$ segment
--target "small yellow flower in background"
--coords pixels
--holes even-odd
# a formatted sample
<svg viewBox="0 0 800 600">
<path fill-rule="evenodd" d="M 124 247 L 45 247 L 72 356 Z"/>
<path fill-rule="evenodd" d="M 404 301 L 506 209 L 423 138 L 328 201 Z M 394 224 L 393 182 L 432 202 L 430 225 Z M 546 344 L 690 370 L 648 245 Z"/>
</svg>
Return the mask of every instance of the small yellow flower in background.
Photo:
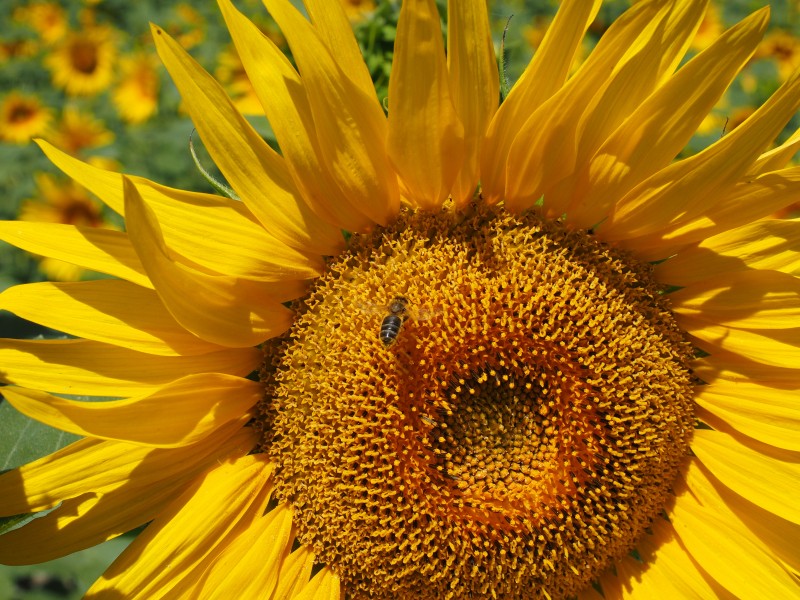
<svg viewBox="0 0 800 600">
<path fill-rule="evenodd" d="M 115 44 L 113 28 L 103 25 L 97 25 L 70 32 L 54 46 L 51 52 L 45 59 L 45 64 L 51 71 L 54 85 L 65 90 L 67 94 L 77 96 L 94 95 L 108 88 L 114 78 L 117 52 Z"/>
<path fill-rule="evenodd" d="M 698 28 L 697 32 L 692 41 L 691 46 L 693 50 L 699 51 L 703 50 L 712 44 L 723 32 L 725 28 L 722 18 L 719 5 L 718 0 L 712 0 L 709 5 L 705 15 Z"/>
<path fill-rule="evenodd" d="M 353 22 L 357 22 L 363 20 L 371 12 L 375 10 L 375 0 L 340 0 L 349 19 Z"/>
<path fill-rule="evenodd" d="M 800 39 L 794 34 L 788 31 L 782 30 L 774 30 L 765 36 L 764 40 L 755 53 L 754 58 L 769 58 L 775 61 L 777 67 L 780 80 L 785 82 L 800 66 Z"/>
<path fill-rule="evenodd" d="M 38 50 L 38 44 L 33 40 L 19 39 L 21 40 L 0 40 L 0 63 L 14 59 L 30 57 L 35 55 Z"/>
<path fill-rule="evenodd" d="M 65 35 L 68 25 L 66 13 L 63 7 L 54 2 L 34 2 L 18 7 L 14 11 L 13 16 L 14 20 L 26 24 L 39 34 L 41 40 L 47 44 L 53 44 Z"/>
<path fill-rule="evenodd" d="M 50 222 L 0 222 L 0 238 L 24 249 L 116 277 L 94 281 L 19 285 L 0 294 L 0 308 L 74 337 L 60 340 L 3 340 L 0 349 L 4 398 L 22 413 L 85 439 L 0 476 L 0 516 L 51 511 L 0 537 L 0 563 L 39 563 L 147 526 L 89 590 L 87 598 L 565 599 L 797 597 L 800 559 L 798 349 L 800 222 L 768 218 L 797 199 L 800 179 L 790 160 L 800 146 L 800 132 L 774 147 L 775 139 L 800 106 L 800 76 L 796 73 L 745 121 L 693 157 L 676 158 L 759 44 L 770 12 L 762 8 L 729 29 L 688 62 L 683 61 L 709 2 L 641 0 L 614 22 L 572 77 L 569 69 L 601 1 L 565 0 L 527 68 L 499 107 L 498 73 L 484 0 L 450 0 L 446 43 L 434 0 L 405 0 L 397 29 L 386 116 L 341 3 L 305 0 L 309 21 L 287 0 L 264 0 L 289 43 L 294 63 L 228 0 L 219 0 L 223 16 L 281 148 L 277 154 L 249 124 L 216 81 L 158 26 L 152 28 L 157 48 L 212 159 L 241 200 L 180 190 L 92 166 L 40 141 L 53 163 L 125 218 L 125 232 Z M 100 403 L 65 399 L 65 394 L 120 398 Z"/>
<path fill-rule="evenodd" d="M 23 144 L 28 142 L 34 137 L 43 135 L 48 129 L 53 117 L 52 110 L 43 106 L 37 97 L 17 92 L 11 92 L 0 102 L 0 140 L 11 143 Z"/>
<path fill-rule="evenodd" d="M 170 28 L 170 32 L 186 50 L 193 48 L 204 40 L 206 25 L 205 20 L 199 12 L 189 4 L 182 3 L 175 7 L 175 12 L 179 20 L 174 26 Z"/>
<path fill-rule="evenodd" d="M 260 101 L 234 46 L 229 46 L 221 51 L 217 58 L 217 66 L 215 72 L 216 79 L 225 86 L 238 111 L 245 115 L 263 115 L 263 110 Z"/>
<path fill-rule="evenodd" d="M 124 57 L 120 61 L 121 78 L 113 92 L 113 100 L 121 119 L 131 123 L 142 123 L 154 115 L 158 107 L 158 96 L 160 88 L 160 82 L 157 70 L 157 58 L 149 52 L 139 51 L 133 55 Z"/>
<path fill-rule="evenodd" d="M 71 180 L 60 178 L 44 173 L 36 174 L 36 196 L 23 202 L 17 218 L 21 221 L 66 224 L 80 228 L 109 227 L 102 214 L 102 205 L 89 195 L 84 188 Z M 80 266 L 51 257 L 42 257 L 39 267 L 50 279 L 57 281 L 78 281 L 85 270 Z"/>
<path fill-rule="evenodd" d="M 53 144 L 73 155 L 79 155 L 83 150 L 110 144 L 114 139 L 114 134 L 106 128 L 104 124 L 89 113 L 83 112 L 75 106 L 66 106 L 64 110 L 60 121 L 47 138 Z"/>
</svg>

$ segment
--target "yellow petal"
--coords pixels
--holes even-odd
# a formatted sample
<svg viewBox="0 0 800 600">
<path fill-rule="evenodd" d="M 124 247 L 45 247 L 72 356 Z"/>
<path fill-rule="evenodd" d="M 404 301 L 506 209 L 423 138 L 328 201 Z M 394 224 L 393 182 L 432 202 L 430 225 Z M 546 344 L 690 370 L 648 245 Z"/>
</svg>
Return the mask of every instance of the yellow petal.
<svg viewBox="0 0 800 600">
<path fill-rule="evenodd" d="M 739 383 L 744 382 L 751 382 L 770 387 L 791 387 L 796 385 L 797 379 L 796 365 L 788 365 L 784 367 L 764 364 L 750 360 L 747 356 L 736 352 L 717 350 L 711 355 L 692 361 L 692 371 L 701 380 L 708 383 L 715 383 L 722 380 Z"/>
<path fill-rule="evenodd" d="M 341 596 L 341 587 L 339 579 L 327 566 L 320 570 L 293 599 L 295 600 L 338 600 Z"/>
<path fill-rule="evenodd" d="M 567 84 L 532 114 L 520 129 L 509 151 L 505 195 L 506 205 L 516 212 L 530 207 L 543 193 L 547 214 L 562 215 L 564 206 L 546 192 L 589 159 L 606 137 L 650 94 L 687 42 L 692 32 L 692 24 L 702 17 L 702 5 L 685 3 L 678 9 L 671 3 L 644 2 L 637 4 L 618 19 L 602 38 L 584 65 Z"/>
<path fill-rule="evenodd" d="M 161 234 L 161 229 L 152 211 L 144 202 L 136 187 L 126 178 L 126 207 L 128 231 L 141 260 L 157 292 L 167 309 L 182 326 L 199 337 L 224 346 L 237 347 L 254 346 L 285 331 L 290 325 L 293 313 L 284 307 L 269 294 L 265 293 L 252 283 L 224 275 L 213 276 L 197 271 L 172 260 Z"/>
<path fill-rule="evenodd" d="M 695 345 L 712 354 L 720 350 L 738 354 L 748 362 L 755 362 L 777 367 L 793 369 L 800 363 L 800 348 L 797 344 L 799 328 L 748 330 L 735 328 L 681 315 L 676 315 L 676 320 L 679 326 L 693 337 Z"/>
<path fill-rule="evenodd" d="M 774 271 L 748 270 L 717 276 L 712 276 L 668 295 L 671 306 L 675 313 L 711 323 L 744 329 L 786 329 L 797 326 L 800 316 L 800 280 L 791 275 Z"/>
<path fill-rule="evenodd" d="M 653 233 L 620 241 L 620 245 L 630 249 L 642 260 L 656 260 L 666 258 L 680 251 L 686 246 L 720 233 L 757 221 L 796 202 L 800 189 L 800 167 L 796 167 L 762 175 L 753 180 L 744 180 L 718 193 L 720 201 L 705 207 L 700 215 L 691 218 L 685 222 L 681 221 Z"/>
<path fill-rule="evenodd" d="M 651 526 L 653 535 L 643 535 L 638 541 L 636 547 L 642 562 L 626 557 L 617 563 L 618 574 L 626 583 L 623 587 L 623 597 L 632 599 L 643 598 L 691 598 L 716 600 L 717 596 L 707 582 L 699 568 L 691 559 L 677 537 L 670 523 L 661 518 L 656 518 Z"/>
<path fill-rule="evenodd" d="M 569 187 L 573 200 L 566 209 L 575 227 L 590 227 L 601 221 L 613 206 L 614 200 L 623 196 L 635 185 L 670 163 L 690 139 L 702 121 L 752 54 L 763 35 L 768 19 L 768 11 L 761 10 L 755 13 L 726 32 L 712 44 L 682 68 L 660 88 L 640 104 L 620 126 L 603 143 L 582 172 L 571 178 L 578 180 Z M 705 7 L 698 3 L 701 16 Z"/>
<path fill-rule="evenodd" d="M 342 72 L 314 28 L 287 0 L 265 0 L 265 4 L 287 39 L 305 87 L 322 155 L 332 177 L 344 194 L 353 199 L 359 209 L 376 223 L 387 226 L 399 212 L 399 193 L 397 180 L 386 155 L 386 142 L 387 128 L 385 115 L 374 93 L 367 94 Z"/>
<path fill-rule="evenodd" d="M 236 435 L 225 439 L 215 433 L 209 440 L 210 444 L 199 449 L 195 448 L 188 454 L 177 454 L 164 460 L 153 461 L 150 454 L 128 475 L 125 483 L 113 489 L 104 491 L 100 494 L 89 492 L 61 501 L 58 508 L 44 516 L 35 519 L 23 527 L 0 536 L 0 564 L 33 564 L 52 560 L 101 543 L 153 520 L 169 503 L 182 493 L 190 480 L 207 467 L 234 452 L 241 456 L 254 446 L 255 440 L 251 433 L 240 426 Z M 86 472 L 80 471 L 72 475 L 79 480 L 86 480 Z M 85 468 L 98 468 L 96 463 Z"/>
<path fill-rule="evenodd" d="M 106 396 L 128 396 L 140 394 L 190 374 L 206 372 L 224 373 L 243 377 L 256 369 L 263 359 L 262 351 L 254 348 L 238 348 L 191 356 L 164 357 L 136 352 L 128 349 L 88 340 L 22 340 L 0 339 L 0 363 L 2 367 L 1 380 L 7 383 L 62 394 Z"/>
<path fill-rule="evenodd" d="M 748 176 L 756 176 L 785 168 L 800 148 L 800 129 L 798 129 L 782 144 L 772 149 L 765 152 L 756 160 L 747 173 Z"/>
<path fill-rule="evenodd" d="M 706 213 L 713 219 L 715 212 L 713 208 L 721 198 L 721 193 L 733 186 L 783 128 L 800 105 L 800 72 L 777 90 L 756 112 L 741 125 L 712 145 L 694 156 L 671 164 L 637 186 L 617 203 L 613 212 L 597 231 L 604 240 L 619 240 L 641 236 L 664 230 Z"/>
<path fill-rule="evenodd" d="M 757 442 L 753 442 L 745 446 L 730 435 L 717 431 L 700 429 L 695 431 L 691 446 L 694 453 L 715 477 L 738 494 L 765 509 L 793 523 L 800 524 L 800 508 L 797 502 L 797 484 L 800 479 L 800 454 L 786 450 L 782 450 Z"/>
<path fill-rule="evenodd" d="M 86 402 L 62 399 L 43 392 L 7 386 L 3 390 L 3 395 L 16 409 L 30 417 L 55 428 L 80 435 L 158 447 L 179 447 L 197 442 L 225 423 L 243 417 L 263 396 L 262 384 L 247 379 L 212 373 L 203 373 L 184 377 L 161 388 L 153 393 L 121 400 L 98 402 Z"/>
<path fill-rule="evenodd" d="M 800 246 L 800 219 L 770 219 L 758 221 L 718 234 L 682 251 L 675 256 L 655 266 L 655 275 L 659 282 L 672 285 L 686 286 L 700 281 L 710 276 L 723 276 L 747 269 L 758 270 L 773 270 L 800 275 L 800 254 L 797 250 Z"/>
<path fill-rule="evenodd" d="M 152 288 L 152 284 L 147 277 L 126 233 L 112 230 L 55 223 L 43 223 L 20 221 L 0 221 L 0 239 L 29 252 L 65 261 L 89 269 L 117 277 L 148 288 Z"/>
<path fill-rule="evenodd" d="M 291 248 L 267 233 L 242 202 L 211 195 L 184 191 L 166 187 L 139 177 L 131 177 L 149 206 L 154 210 L 162 226 L 167 244 L 172 250 L 213 271 L 239 277 L 268 281 L 282 281 L 288 279 L 305 279 L 317 276 L 323 269 L 321 257 L 308 255 Z M 69 176 L 95 194 L 119 214 L 124 214 L 123 175 L 94 167 L 62 152 L 46 142 L 39 140 L 39 145 L 51 161 Z"/>
<path fill-rule="evenodd" d="M 215 164 L 267 231 L 285 244 L 306 253 L 329 255 L 337 254 L 344 247 L 344 239 L 338 229 L 323 221 L 306 205 L 299 195 L 281 157 L 268 145 L 236 109 L 222 87 L 174 40 L 159 28 L 153 26 L 152 31 L 158 53 L 182 96 L 184 105 L 198 130 Z"/>
<path fill-rule="evenodd" d="M 0 308 L 13 312 L 20 317 L 75 336 L 113 344 L 140 352 L 170 356 L 201 354 L 221 350 L 221 346 L 204 341 L 184 330 L 166 310 L 155 292 L 125 281 L 106 279 L 82 282 L 56 283 L 45 282 L 20 285 L 8 288 L 0 296 Z"/>
<path fill-rule="evenodd" d="M 561 5 L 541 44 L 523 73 L 495 114 L 488 128 L 481 156 L 481 191 L 489 203 L 496 203 L 503 199 L 506 185 L 506 171 L 509 150 L 514 139 L 525 122 L 535 111 L 563 85 L 584 33 L 595 17 L 603 0 L 565 0 Z"/>
<path fill-rule="evenodd" d="M 288 555 L 294 538 L 292 534 L 292 509 L 283 502 L 259 518 L 230 544 L 224 550 L 204 576 L 203 587 L 209 592 L 203 597 L 222 600 L 256 598 L 270 598 L 277 584 L 283 562 Z"/>
<path fill-rule="evenodd" d="M 783 563 L 785 567 L 800 575 L 800 558 L 797 551 L 800 546 L 800 526 L 785 520 L 744 499 L 725 486 L 705 469 L 696 459 L 692 459 L 689 468 L 685 470 L 684 477 L 691 492 L 701 504 L 719 513 L 732 525 L 743 528 L 748 532 L 756 536 L 757 540 L 767 552 L 771 553 Z"/>
<path fill-rule="evenodd" d="M 119 473 L 127 482 L 113 489 L 105 489 L 101 493 L 87 492 L 61 501 L 56 509 L 44 516 L 40 516 L 23 527 L 0 536 L 0 565 L 28 565 L 52 560 L 99 544 L 151 521 L 186 488 L 187 483 L 206 467 L 235 451 L 241 456 L 254 446 L 255 438 L 238 423 L 238 433 L 231 438 L 229 427 L 225 433 L 227 440 L 216 432 L 209 439 L 210 444 L 199 450 L 194 448 L 190 454 L 177 454 L 171 457 L 160 454 L 168 460 L 151 460 L 152 455 L 147 455 L 131 473 Z M 85 472 L 79 471 L 71 474 L 78 481 L 87 481 Z M 122 450 L 128 450 L 131 446 L 123 446 Z M 60 462 L 60 467 L 70 467 Z M 96 468 L 96 464 L 85 468 Z"/>
<path fill-rule="evenodd" d="M 245 454 L 253 448 L 257 440 L 252 430 L 243 428 L 242 422 L 234 422 L 221 427 L 210 435 L 203 444 L 172 449 L 156 449 L 115 441 L 104 441 L 88 438 L 77 441 L 54 453 L 0 475 L 0 515 L 6 516 L 40 511 L 56 507 L 60 502 L 92 493 L 103 495 L 118 490 L 122 493 L 134 489 L 147 489 L 165 482 L 186 480 L 217 460 L 224 453 L 237 452 Z"/>
<path fill-rule="evenodd" d="M 274 594 L 271 600 L 287 600 L 294 599 L 305 584 L 309 581 L 313 565 L 315 560 L 315 556 L 311 550 L 306 546 L 301 544 L 299 548 L 290 553 L 283 563 L 279 577 L 278 583 Z"/>
<path fill-rule="evenodd" d="M 458 207 L 472 198 L 480 178 L 480 152 L 487 127 L 498 106 L 499 96 L 499 82 L 497 66 L 485 2 L 469 2 L 461 0 L 448 0 L 448 46 L 447 57 L 452 101 L 460 120 L 464 126 L 465 161 L 454 183 L 452 195 Z"/>
<path fill-rule="evenodd" d="M 798 392 L 795 386 L 787 387 L 770 386 L 749 382 L 736 382 L 718 378 L 713 384 L 698 387 L 694 400 L 704 409 L 741 433 L 765 443 L 788 450 L 800 451 L 800 404 L 797 400 Z"/>
<path fill-rule="evenodd" d="M 679 496 L 671 513 L 674 528 L 691 555 L 706 572 L 731 593 L 740 598 L 790 598 L 797 596 L 797 584 L 773 557 L 764 550 L 752 538 L 713 511 L 703 507 L 687 492 Z"/>
<path fill-rule="evenodd" d="M 433 0 L 412 0 L 402 3 L 397 29 L 393 61 L 389 84 L 389 129 L 388 138 L 389 154 L 395 169 L 402 179 L 405 193 L 412 204 L 426 210 L 437 210 L 450 193 L 464 158 L 464 128 L 456 112 L 453 102 L 441 34 L 439 15 Z"/>
<path fill-rule="evenodd" d="M 303 4 L 308 12 L 317 33 L 332 57 L 340 68 L 342 73 L 352 80 L 367 96 L 375 96 L 375 88 L 369 71 L 362 55 L 345 10 L 343 3 L 326 0 L 304 0 Z"/>
<path fill-rule="evenodd" d="M 370 230 L 375 224 L 359 208 L 357 199 L 351 199 L 336 184 L 328 170 L 318 142 L 312 114 L 304 84 L 291 64 L 278 48 L 251 22 L 232 6 L 230 0 L 217 0 L 238 52 L 277 139 L 295 185 L 311 208 L 324 219 L 347 231 L 362 232 Z"/>
<path fill-rule="evenodd" d="M 201 476 L 147 527 L 117 559 L 87 593 L 85 599 L 106 598 L 110 595 L 118 595 L 130 600 L 161 597 L 186 586 L 191 587 L 197 584 L 197 575 L 207 568 L 209 560 L 230 542 L 229 535 L 241 520 L 249 519 L 263 509 L 262 499 L 273 468 L 260 454 L 240 457 L 214 466 Z"/>
</svg>

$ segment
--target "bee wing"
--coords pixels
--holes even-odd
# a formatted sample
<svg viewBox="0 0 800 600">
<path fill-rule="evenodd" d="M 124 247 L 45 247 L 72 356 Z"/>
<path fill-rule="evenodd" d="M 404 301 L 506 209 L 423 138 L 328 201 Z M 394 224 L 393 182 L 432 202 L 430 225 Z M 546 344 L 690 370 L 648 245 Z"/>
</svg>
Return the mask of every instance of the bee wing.
<svg viewBox="0 0 800 600">
<path fill-rule="evenodd" d="M 357 305 L 359 310 L 364 314 L 373 315 L 384 315 L 388 314 L 387 309 L 385 305 L 380 305 L 369 303 L 358 303 Z"/>
<path fill-rule="evenodd" d="M 418 321 L 423 321 L 428 320 L 442 313 L 444 311 L 440 308 L 426 307 L 421 307 L 417 308 L 413 308 L 411 311 L 411 317 Z"/>
</svg>

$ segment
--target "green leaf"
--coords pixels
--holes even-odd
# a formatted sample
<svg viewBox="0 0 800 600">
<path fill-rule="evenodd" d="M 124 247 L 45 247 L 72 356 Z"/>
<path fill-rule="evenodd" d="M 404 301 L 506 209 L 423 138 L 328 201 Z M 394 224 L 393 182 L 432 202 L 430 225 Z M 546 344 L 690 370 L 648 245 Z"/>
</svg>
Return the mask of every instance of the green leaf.
<svg viewBox="0 0 800 600">
<path fill-rule="evenodd" d="M 38 422 L 18 412 L 6 401 L 0 399 L 0 470 L 6 470 L 17 467 L 52 453 L 79 439 L 77 435 L 58 430 Z"/>
</svg>

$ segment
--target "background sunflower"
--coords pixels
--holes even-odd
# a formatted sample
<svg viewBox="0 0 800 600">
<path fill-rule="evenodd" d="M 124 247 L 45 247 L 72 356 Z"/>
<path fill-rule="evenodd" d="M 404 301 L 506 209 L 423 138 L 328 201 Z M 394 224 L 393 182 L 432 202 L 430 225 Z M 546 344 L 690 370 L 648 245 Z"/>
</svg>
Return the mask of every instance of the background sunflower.
<svg viewBox="0 0 800 600">
<path fill-rule="evenodd" d="M 179 97 L 160 66 L 136 76 L 133 64 L 146 65 L 155 55 L 147 22 L 158 22 L 209 70 L 216 73 L 245 114 L 254 114 L 252 88 L 230 52 L 230 40 L 213 2 L 195 6 L 184 3 L 68 0 L 63 2 L 23 1 L 4 2 L 0 12 L 0 90 L 14 90 L 4 98 L 0 129 L 0 219 L 22 218 L 33 202 L 67 196 L 72 188 L 54 189 L 59 183 L 49 175 L 39 175 L 39 186 L 33 173 L 55 173 L 55 169 L 29 139 L 42 136 L 69 153 L 85 160 L 118 161 L 116 169 L 138 174 L 180 189 L 213 191 L 194 166 L 187 145 L 192 126 L 181 107 Z M 703 123 L 685 154 L 695 153 L 731 130 L 769 97 L 800 61 L 800 12 L 796 1 L 769 2 L 772 8 L 771 30 L 752 62 Z M 77 598 L 136 534 L 128 535 L 88 550 L 38 567 L 0 567 L 0 598 Z M 551 0 L 492 0 L 490 9 L 496 48 L 505 52 L 507 78 L 513 83 L 528 62 L 558 4 Z M 346 4 L 380 98 L 385 98 L 399 3 L 385 0 L 355 2 L 342 0 Z M 73 441 L 74 437 L 28 419 L 0 402 L 0 468 L 7 469 L 49 453 Z M 18 284 L 54 278 L 42 271 L 35 258 L 3 244 L 0 250 L 0 290 Z M 714 5 L 695 42 L 696 52 L 752 10 L 752 1 L 738 0 Z M 625 0 L 606 1 L 577 59 L 582 60 L 605 29 L 631 3 Z M 3 312 L 0 316 L 3 337 L 59 336 Z M 277 29 L 256 0 L 237 2 L 275 42 L 281 44 Z M 275 142 L 265 118 L 256 115 L 247 118 L 269 142 Z M 117 226 L 111 214 L 92 214 L 92 225 Z M 214 169 L 202 148 L 198 148 L 201 163 Z M 68 222 L 66 212 L 58 216 L 56 205 L 52 219 Z M 19 98 L 33 99 L 22 109 Z M 42 191 L 41 181 L 47 181 L 47 194 Z M 786 130 L 797 129 L 796 120 Z"/>
</svg>

